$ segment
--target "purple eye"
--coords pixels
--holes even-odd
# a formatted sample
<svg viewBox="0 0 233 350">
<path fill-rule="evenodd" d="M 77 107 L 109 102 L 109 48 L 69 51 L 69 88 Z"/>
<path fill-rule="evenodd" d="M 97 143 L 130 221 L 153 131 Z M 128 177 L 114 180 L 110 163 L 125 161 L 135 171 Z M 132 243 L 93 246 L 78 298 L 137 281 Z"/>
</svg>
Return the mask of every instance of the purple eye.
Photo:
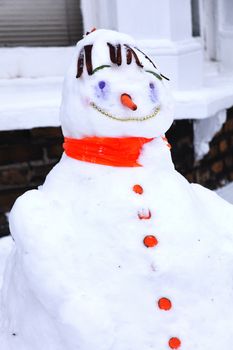
<svg viewBox="0 0 233 350">
<path fill-rule="evenodd" d="M 105 81 L 100 81 L 98 84 L 99 87 L 102 91 L 106 85 Z"/>
<path fill-rule="evenodd" d="M 152 81 L 150 84 L 149 82 L 150 92 L 150 97 L 153 102 L 157 102 L 158 98 L 157 94 L 157 90 L 155 85 Z"/>
</svg>

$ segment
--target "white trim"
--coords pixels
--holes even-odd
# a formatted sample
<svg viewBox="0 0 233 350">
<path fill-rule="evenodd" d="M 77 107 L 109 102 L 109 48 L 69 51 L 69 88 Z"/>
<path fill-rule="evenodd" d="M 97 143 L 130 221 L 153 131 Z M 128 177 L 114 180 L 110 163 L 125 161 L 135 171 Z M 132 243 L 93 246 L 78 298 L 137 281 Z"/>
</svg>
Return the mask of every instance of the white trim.
<svg viewBox="0 0 233 350">
<path fill-rule="evenodd" d="M 152 50 L 155 55 L 179 55 L 202 50 L 201 49 L 201 46 L 199 41 L 197 39 L 191 38 L 188 40 L 186 40 L 175 42 L 168 40 L 139 40 L 138 42 L 140 46 L 141 47 L 152 52 Z"/>
<path fill-rule="evenodd" d="M 233 37 L 233 30 L 229 30 L 229 29 L 227 30 L 220 30 L 219 33 L 220 37 L 223 37 L 232 39 Z"/>
</svg>

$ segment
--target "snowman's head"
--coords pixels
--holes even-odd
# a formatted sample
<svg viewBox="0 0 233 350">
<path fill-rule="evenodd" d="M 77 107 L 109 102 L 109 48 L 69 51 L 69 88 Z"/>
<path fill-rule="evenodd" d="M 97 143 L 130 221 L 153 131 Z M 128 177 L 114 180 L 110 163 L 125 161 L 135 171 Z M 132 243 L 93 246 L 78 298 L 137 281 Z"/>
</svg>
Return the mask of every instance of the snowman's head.
<svg viewBox="0 0 233 350">
<path fill-rule="evenodd" d="M 85 36 L 77 45 L 75 55 L 64 83 L 62 104 L 60 113 L 63 132 L 65 137 L 79 138 L 91 136 L 112 137 L 157 137 L 163 134 L 170 126 L 173 119 L 172 100 L 163 76 L 159 72 L 155 65 L 136 45 L 133 39 L 127 35 L 108 30 L 97 30 Z"/>
</svg>

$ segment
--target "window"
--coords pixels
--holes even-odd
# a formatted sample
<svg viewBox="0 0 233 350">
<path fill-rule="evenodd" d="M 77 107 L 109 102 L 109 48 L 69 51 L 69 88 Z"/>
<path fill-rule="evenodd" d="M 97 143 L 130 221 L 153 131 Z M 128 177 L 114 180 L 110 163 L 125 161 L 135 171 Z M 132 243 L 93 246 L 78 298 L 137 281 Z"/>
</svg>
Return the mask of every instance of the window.
<svg viewBox="0 0 233 350">
<path fill-rule="evenodd" d="M 82 36 L 83 30 L 81 13 L 80 8 L 80 2 L 77 0 L 0 0 L 0 47 L 29 46 L 67 46 L 76 43 Z"/>
<path fill-rule="evenodd" d="M 191 4 L 192 18 L 192 34 L 194 37 L 201 36 L 200 25 L 200 4 L 199 0 L 191 0 Z"/>
</svg>

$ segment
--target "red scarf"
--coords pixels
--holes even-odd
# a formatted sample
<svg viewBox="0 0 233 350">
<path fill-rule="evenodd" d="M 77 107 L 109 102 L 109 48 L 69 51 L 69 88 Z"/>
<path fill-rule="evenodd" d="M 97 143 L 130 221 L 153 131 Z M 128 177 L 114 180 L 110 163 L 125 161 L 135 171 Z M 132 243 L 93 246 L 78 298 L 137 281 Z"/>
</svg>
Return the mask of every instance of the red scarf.
<svg viewBox="0 0 233 350">
<path fill-rule="evenodd" d="M 154 138 L 132 137 L 119 138 L 101 137 L 87 137 L 80 139 L 65 138 L 65 141 L 63 145 L 64 150 L 67 156 L 78 160 L 92 163 L 105 165 L 119 167 L 139 167 L 142 165 L 137 162 L 144 144 L 151 142 Z"/>
</svg>

